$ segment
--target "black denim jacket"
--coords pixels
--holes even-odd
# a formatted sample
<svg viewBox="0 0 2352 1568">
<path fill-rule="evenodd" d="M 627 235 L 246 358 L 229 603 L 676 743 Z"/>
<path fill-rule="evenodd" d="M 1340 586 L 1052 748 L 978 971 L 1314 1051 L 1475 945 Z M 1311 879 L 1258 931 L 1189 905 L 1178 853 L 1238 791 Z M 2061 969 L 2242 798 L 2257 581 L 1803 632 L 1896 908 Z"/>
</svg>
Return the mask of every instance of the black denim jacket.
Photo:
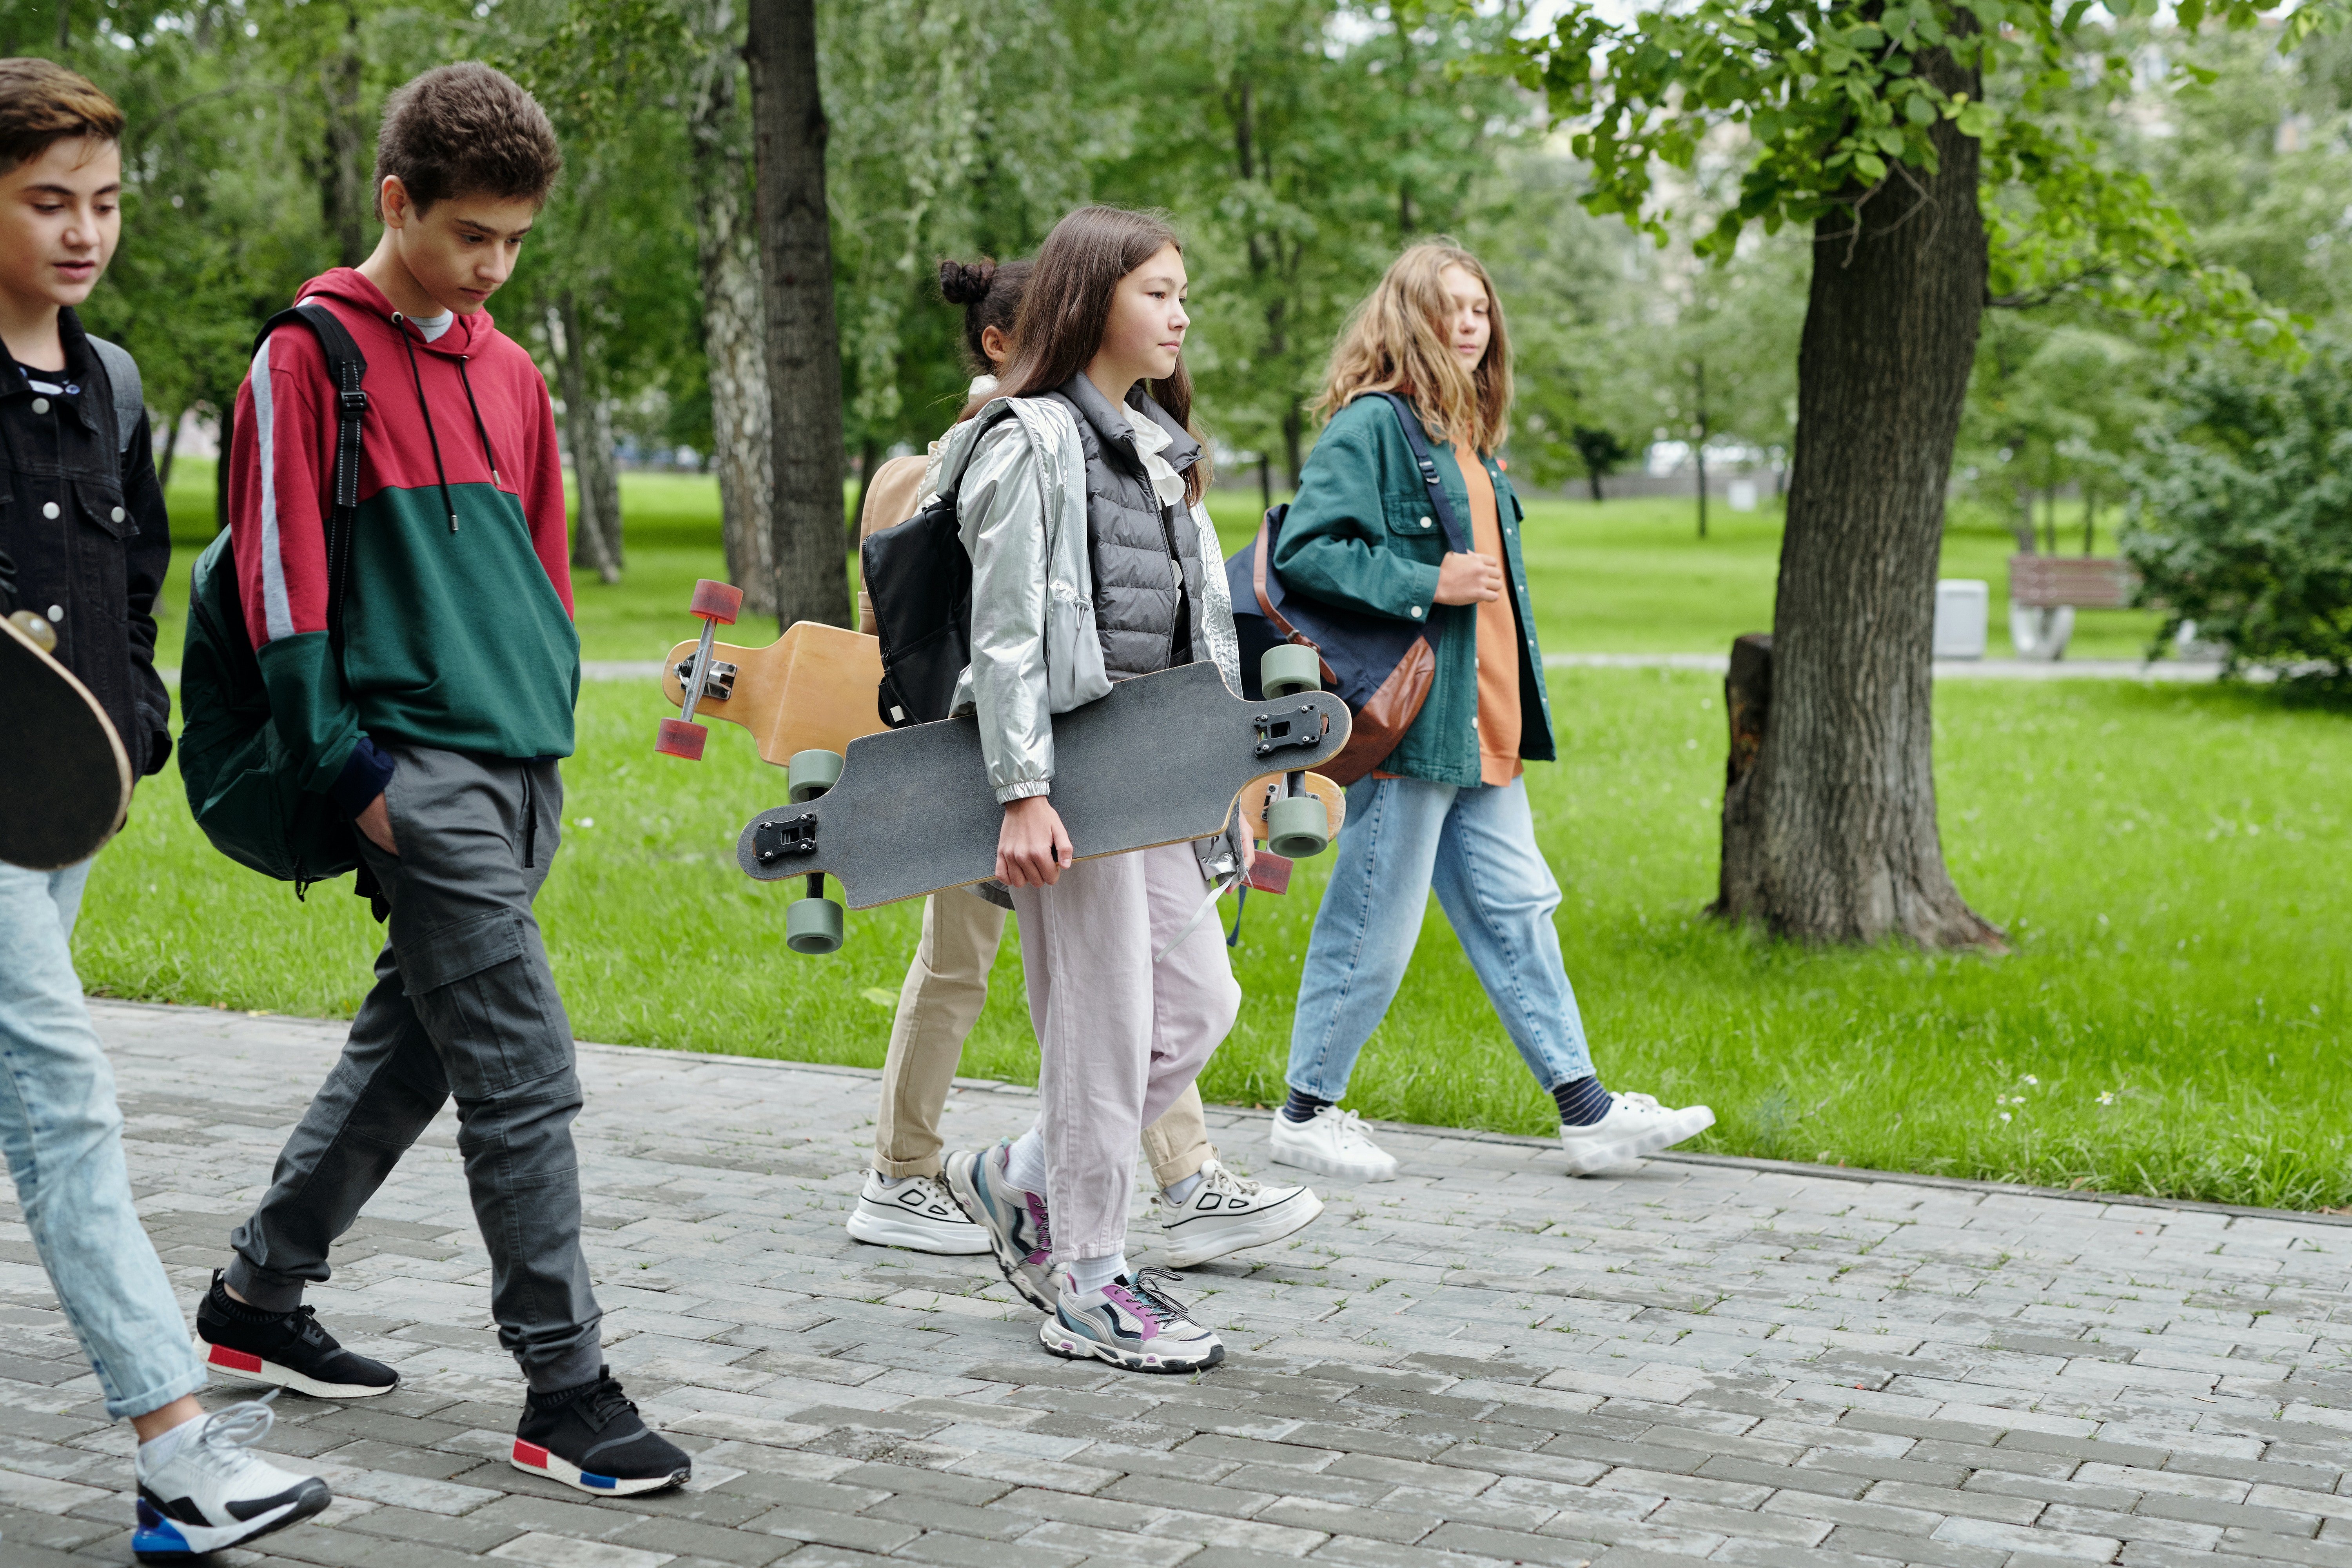
<svg viewBox="0 0 2352 1568">
<path fill-rule="evenodd" d="M 170 752 L 168 695 L 153 664 L 157 630 L 152 610 L 168 568 L 171 545 L 167 516 L 153 465 L 148 419 L 142 412 L 127 450 L 120 449 L 110 381 L 71 309 L 58 320 L 67 367 L 50 378 L 79 388 L 74 395 L 52 397 L 37 394 L 0 358 L 0 615 L 22 607 L 48 618 L 58 631 L 57 658 L 88 686 L 117 728 L 136 777 L 159 772 Z M 7 580 L 6 563 L 14 563 L 13 596 Z"/>
</svg>

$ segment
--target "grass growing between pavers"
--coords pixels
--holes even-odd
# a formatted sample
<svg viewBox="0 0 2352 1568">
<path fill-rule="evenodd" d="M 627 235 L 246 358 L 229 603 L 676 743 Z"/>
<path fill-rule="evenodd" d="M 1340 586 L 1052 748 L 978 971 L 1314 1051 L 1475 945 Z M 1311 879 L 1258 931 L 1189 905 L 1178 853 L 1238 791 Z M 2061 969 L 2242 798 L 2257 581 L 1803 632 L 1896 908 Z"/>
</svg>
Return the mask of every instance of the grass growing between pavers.
<svg viewBox="0 0 2352 1568">
<path fill-rule="evenodd" d="M 2343 1092 L 2347 988 L 2343 931 L 2352 728 L 2336 713 L 2284 709 L 2260 692 L 2110 683 L 1945 683 L 1937 693 L 1940 800 L 1947 851 L 1962 890 L 2012 934 L 2006 958 L 1801 949 L 1717 926 L 1698 912 L 1714 892 L 1723 728 L 1716 680 L 1685 671 L 1585 669 L 1552 672 L 1566 760 L 1528 773 L 1543 847 L 1565 889 L 1559 926 L 1605 1082 L 1713 1104 L 1721 1121 L 1699 1148 L 2177 1197 L 2308 1207 L 2352 1204 L 2352 1108 Z M 792 885 L 755 886 L 733 867 L 733 837 L 751 812 L 782 800 L 782 779 L 724 726 L 699 767 L 649 754 L 659 700 L 633 684 L 592 683 L 582 691 L 579 755 L 566 765 L 565 846 L 540 909 L 576 1033 L 592 1039 L 877 1066 L 919 920 L 913 906 L 852 914 L 845 951 L 821 961 L 791 956 L 782 943 Z M 87 984 L 118 995 L 332 1016 L 356 1006 L 380 933 L 341 884 L 313 889 L 308 903 L 216 857 L 194 832 L 170 773 L 142 788 L 127 831 L 100 861 L 76 943 Z M 1554 1121 L 1433 905 L 1409 983 L 1359 1067 L 1349 1103 L 1373 1117 L 1541 1133 Z M 1288 899 L 1253 899 L 1235 960 L 1246 997 L 1239 1026 L 1201 1081 L 1212 1100 L 1249 1103 L 1277 1099 L 1298 969 L 1324 868 L 1307 863 Z M 967 1074 L 1034 1079 L 1014 936 L 963 1063 Z"/>
</svg>

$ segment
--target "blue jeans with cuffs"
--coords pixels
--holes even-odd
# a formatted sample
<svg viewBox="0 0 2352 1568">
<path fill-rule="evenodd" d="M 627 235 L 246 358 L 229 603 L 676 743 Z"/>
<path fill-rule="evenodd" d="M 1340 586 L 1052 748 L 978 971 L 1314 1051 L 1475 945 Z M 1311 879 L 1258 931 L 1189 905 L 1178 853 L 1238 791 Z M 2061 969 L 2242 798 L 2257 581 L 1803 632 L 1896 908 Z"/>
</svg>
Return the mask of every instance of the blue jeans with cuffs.
<svg viewBox="0 0 2352 1568">
<path fill-rule="evenodd" d="M 1304 965 L 1286 1078 L 1290 1087 L 1326 1101 L 1341 1100 L 1360 1050 L 1386 1014 L 1407 971 L 1432 887 L 1507 1031 L 1545 1089 L 1593 1074 L 1582 1023 L 1553 923 L 1561 891 L 1537 846 L 1523 778 L 1507 785 L 1455 786 L 1411 778 L 1366 778 L 1349 786 L 1347 816 Z"/>
<path fill-rule="evenodd" d="M 0 1139 L 26 1229 L 59 1299 L 64 1316 L 97 1373 L 110 1419 L 147 1415 L 203 1386 L 206 1379 L 171 1285 L 134 1209 L 126 1169 L 113 1075 L 92 1024 L 71 959 L 69 939 L 89 869 L 88 861 L 58 872 L 38 872 L 0 864 Z"/>
</svg>

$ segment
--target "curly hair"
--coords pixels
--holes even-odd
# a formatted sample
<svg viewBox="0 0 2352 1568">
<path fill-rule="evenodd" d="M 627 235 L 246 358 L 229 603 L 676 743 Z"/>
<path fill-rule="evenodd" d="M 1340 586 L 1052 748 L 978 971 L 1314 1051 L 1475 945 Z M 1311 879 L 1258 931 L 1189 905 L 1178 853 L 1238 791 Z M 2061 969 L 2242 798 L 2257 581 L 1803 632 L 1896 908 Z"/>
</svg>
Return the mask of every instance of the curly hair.
<svg viewBox="0 0 2352 1568">
<path fill-rule="evenodd" d="M 427 70 L 396 89 L 385 102 L 378 137 L 374 178 L 376 216 L 382 219 L 382 187 L 385 177 L 397 176 L 420 212 L 451 196 L 476 195 L 543 202 L 562 171 L 562 158 L 551 123 L 532 96 L 505 74 L 480 62 L 461 62 Z"/>
<path fill-rule="evenodd" d="M 1325 419 L 1367 391 L 1396 391 L 1412 399 L 1433 441 L 1465 440 L 1475 448 L 1492 453 L 1507 440 L 1513 384 L 1503 311 L 1486 271 L 1471 252 L 1442 237 L 1412 245 L 1392 262 L 1372 293 L 1356 308 L 1333 351 L 1324 386 L 1311 408 Z M 1491 332 L 1487 349 L 1476 369 L 1465 372 L 1449 342 L 1446 323 L 1451 305 L 1441 274 L 1455 265 L 1474 275 L 1486 289 Z"/>
</svg>

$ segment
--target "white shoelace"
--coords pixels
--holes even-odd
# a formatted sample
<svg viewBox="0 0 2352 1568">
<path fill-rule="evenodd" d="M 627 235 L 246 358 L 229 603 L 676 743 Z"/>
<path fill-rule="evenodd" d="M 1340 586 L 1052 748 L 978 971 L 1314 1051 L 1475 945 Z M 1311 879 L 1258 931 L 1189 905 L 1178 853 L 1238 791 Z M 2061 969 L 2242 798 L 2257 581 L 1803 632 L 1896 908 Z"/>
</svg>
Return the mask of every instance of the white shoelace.
<svg viewBox="0 0 2352 1568">
<path fill-rule="evenodd" d="M 1643 1093 L 1618 1093 L 1612 1097 L 1617 1103 L 1640 1114 L 1662 1115 L 1666 1113 L 1666 1109 L 1653 1096 Z"/>
<path fill-rule="evenodd" d="M 1256 1181 L 1223 1166 L 1221 1163 L 1213 1159 L 1205 1163 L 1201 1173 L 1202 1179 L 1200 1190 L 1210 1190 L 1230 1197 L 1255 1198 L 1262 1193 L 1262 1184 Z"/>
<path fill-rule="evenodd" d="M 1341 1110 L 1333 1106 L 1319 1112 L 1317 1121 L 1328 1120 L 1336 1140 L 1343 1148 L 1351 1149 L 1360 1147 L 1377 1152 L 1376 1147 L 1361 1130 L 1360 1113 L 1352 1110 Z"/>
<path fill-rule="evenodd" d="M 164 1463 L 173 1463 L 184 1458 L 218 1471 L 233 1470 L 255 1460 L 246 1450 L 263 1439 L 274 1426 L 274 1412 L 268 1406 L 283 1390 L 274 1389 L 260 1399 L 236 1403 L 207 1415 L 195 1432 L 183 1440 Z"/>
</svg>

